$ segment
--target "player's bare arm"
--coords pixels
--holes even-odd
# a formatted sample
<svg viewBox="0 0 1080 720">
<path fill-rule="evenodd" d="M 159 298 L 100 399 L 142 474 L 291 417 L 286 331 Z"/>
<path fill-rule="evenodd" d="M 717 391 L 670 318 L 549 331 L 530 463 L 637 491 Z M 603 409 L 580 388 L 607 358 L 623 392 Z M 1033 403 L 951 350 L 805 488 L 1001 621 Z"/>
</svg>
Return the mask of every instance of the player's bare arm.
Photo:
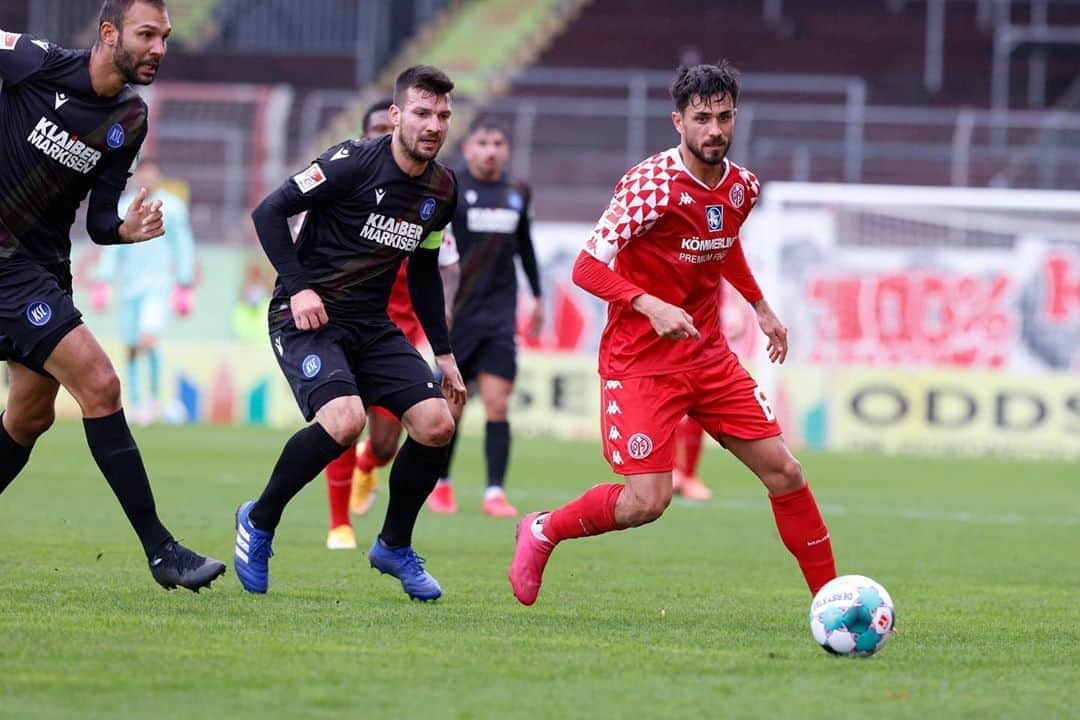
<svg viewBox="0 0 1080 720">
<path fill-rule="evenodd" d="M 141 242 L 162 236 L 164 232 L 162 205 L 160 199 L 150 203 L 145 203 L 149 191 L 144 187 L 140 191 L 127 210 L 124 218 L 117 232 L 124 243 L 132 243 Z"/>
<path fill-rule="evenodd" d="M 697 339 L 701 336 L 693 323 L 693 318 L 684 310 L 647 293 L 643 293 L 634 298 L 631 304 L 634 310 L 646 316 L 657 334 L 665 339 L 674 340 Z"/>
<path fill-rule="evenodd" d="M 467 390 L 455 358 L 452 353 L 435 356 L 435 362 L 442 375 L 441 387 L 448 401 L 456 405 L 464 405 L 467 399 Z"/>
<path fill-rule="evenodd" d="M 304 331 L 316 330 L 328 323 L 328 317 L 321 298 L 314 290 L 305 289 L 290 297 L 290 309 L 297 328 Z"/>
<path fill-rule="evenodd" d="M 538 338 L 542 329 L 544 320 L 544 309 L 542 297 L 536 297 L 533 301 L 533 305 L 528 328 L 528 336 L 534 339 Z"/>
<path fill-rule="evenodd" d="M 771 362 L 783 364 L 788 352 L 787 328 L 782 324 L 764 298 L 753 303 L 760 328 L 769 340 L 767 349 Z"/>
</svg>

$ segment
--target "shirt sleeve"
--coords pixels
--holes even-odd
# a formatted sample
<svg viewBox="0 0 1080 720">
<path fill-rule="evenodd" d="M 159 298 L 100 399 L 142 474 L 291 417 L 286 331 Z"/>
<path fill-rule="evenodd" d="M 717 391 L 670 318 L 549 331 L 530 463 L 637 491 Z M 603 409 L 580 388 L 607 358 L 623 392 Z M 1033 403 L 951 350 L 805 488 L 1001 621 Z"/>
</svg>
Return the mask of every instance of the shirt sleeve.
<svg viewBox="0 0 1080 720">
<path fill-rule="evenodd" d="M 118 232 L 122 220 L 117 213 L 127 211 L 118 209 L 119 199 L 123 193 L 133 166 L 146 134 L 146 127 L 144 123 L 136 141 L 116 151 L 107 155 L 94 182 L 90 195 L 86 221 L 86 227 L 92 241 L 97 244 L 104 245 L 119 244 L 123 242 Z"/>
<path fill-rule="evenodd" d="M 332 159 L 341 146 L 335 146 L 305 169 L 291 176 L 281 186 L 266 197 L 251 214 L 260 243 L 290 295 L 294 295 L 310 287 L 303 267 L 296 252 L 288 223 L 290 217 L 333 202 L 350 194 L 355 189 L 355 178 L 366 165 L 355 159 L 353 155 L 344 155 L 338 160 Z"/>
<path fill-rule="evenodd" d="M 642 295 L 645 291 L 616 273 L 606 264 L 600 261 L 583 249 L 579 255 L 574 265 L 572 275 L 573 282 L 587 292 L 610 303 L 620 301 L 630 302 L 637 296 Z"/>
<path fill-rule="evenodd" d="M 451 352 L 445 313 L 445 305 L 441 275 L 438 266 L 437 250 L 430 248 L 420 248 L 409 257 L 407 268 L 407 276 L 410 298 L 417 317 L 426 335 L 435 355 L 443 355 Z"/>
<path fill-rule="evenodd" d="M 723 276 L 743 297 L 747 302 L 752 303 L 761 300 L 764 296 L 750 268 L 742 248 L 742 238 L 739 238 L 733 245 L 725 257 L 721 268 Z"/>
<path fill-rule="evenodd" d="M 640 165 L 626 174 L 617 186 L 607 209 L 595 226 L 586 243 L 584 250 L 605 265 L 609 264 L 622 249 L 634 238 L 646 233 L 662 216 L 667 208 L 667 195 L 655 191 L 654 183 L 646 165 Z"/>
<path fill-rule="evenodd" d="M 29 35 L 10 32 L 0 29 L 0 82 L 7 83 L 14 85 L 21 82 L 41 68 L 50 52 L 51 46 L 47 41 L 36 39 Z"/>
<path fill-rule="evenodd" d="M 523 191 L 524 205 L 517 230 L 517 240 L 518 254 L 521 260 L 523 270 L 529 282 L 534 298 L 540 298 L 542 294 L 538 265 L 532 240 L 531 232 L 532 199 L 529 191 Z"/>
</svg>

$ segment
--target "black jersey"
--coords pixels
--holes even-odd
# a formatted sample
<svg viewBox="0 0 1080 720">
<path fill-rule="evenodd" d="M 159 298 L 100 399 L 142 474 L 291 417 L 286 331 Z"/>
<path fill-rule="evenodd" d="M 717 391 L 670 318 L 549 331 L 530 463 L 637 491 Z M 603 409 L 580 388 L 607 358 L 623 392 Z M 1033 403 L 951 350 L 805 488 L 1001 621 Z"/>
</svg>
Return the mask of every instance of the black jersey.
<svg viewBox="0 0 1080 720">
<path fill-rule="evenodd" d="M 421 175 L 413 178 L 400 170 L 391 153 L 391 135 L 373 140 L 350 140 L 330 148 L 303 171 L 291 177 L 255 211 L 256 227 L 263 245 L 279 273 L 271 306 L 271 327 L 292 321 L 288 298 L 309 287 L 319 295 L 331 321 L 386 320 L 386 308 L 395 277 L 402 260 L 420 249 L 438 250 L 445 226 L 450 222 L 458 198 L 453 173 L 438 162 L 432 161 Z M 283 218 L 295 215 L 307 211 L 294 248 Z"/>
<path fill-rule="evenodd" d="M 91 192 L 87 226 L 93 241 L 105 244 L 119 242 L 117 204 L 147 130 L 147 106 L 129 85 L 114 97 L 99 97 L 92 88 L 89 71 L 90 50 L 71 51 L 27 35 L 0 31 L 0 259 L 19 255 L 44 265 L 69 261 L 71 245 L 70 232 L 79 204 Z"/>
<path fill-rule="evenodd" d="M 461 200 L 453 218 L 452 229 L 460 256 L 460 283 L 453 309 L 455 335 L 466 327 L 475 327 L 489 332 L 514 334 L 516 317 L 517 281 L 514 255 L 519 254 L 534 297 L 540 297 L 541 292 L 536 260 L 531 238 L 531 192 L 526 184 L 503 179 L 493 182 L 478 180 L 465 170 L 458 174 Z"/>
</svg>

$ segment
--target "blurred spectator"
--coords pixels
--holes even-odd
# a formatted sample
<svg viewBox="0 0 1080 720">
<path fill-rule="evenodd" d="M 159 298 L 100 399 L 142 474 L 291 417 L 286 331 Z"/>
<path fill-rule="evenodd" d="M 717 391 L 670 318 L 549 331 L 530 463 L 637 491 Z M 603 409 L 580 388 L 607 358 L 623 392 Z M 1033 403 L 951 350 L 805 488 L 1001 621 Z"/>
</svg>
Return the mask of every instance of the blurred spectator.
<svg viewBox="0 0 1080 720">
<path fill-rule="evenodd" d="M 115 289 L 119 307 L 119 332 L 127 351 L 126 381 L 124 386 L 129 395 L 132 422 L 146 424 L 156 421 L 163 409 L 161 403 L 161 359 L 160 344 L 168 325 L 170 309 L 182 318 L 193 310 L 194 241 L 190 226 L 188 205 L 178 192 L 167 188 L 162 180 L 158 163 L 152 157 L 140 160 L 126 194 L 120 201 L 121 208 L 130 204 L 141 187 L 149 191 L 147 202 L 160 201 L 163 209 L 165 234 L 162 238 L 140 243 L 105 246 L 94 274 L 95 283 L 92 288 L 92 306 L 102 312 L 109 304 Z M 143 359 L 148 367 L 147 395 L 143 394 L 144 385 L 140 371 Z"/>
</svg>

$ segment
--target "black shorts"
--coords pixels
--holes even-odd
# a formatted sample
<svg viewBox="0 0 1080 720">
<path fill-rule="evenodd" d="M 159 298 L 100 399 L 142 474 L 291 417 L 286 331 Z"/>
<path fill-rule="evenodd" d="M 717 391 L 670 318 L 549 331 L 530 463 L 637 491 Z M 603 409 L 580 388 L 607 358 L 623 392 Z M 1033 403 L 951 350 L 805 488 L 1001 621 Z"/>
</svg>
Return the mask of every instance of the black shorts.
<svg viewBox="0 0 1080 720">
<path fill-rule="evenodd" d="M 47 377 L 52 377 L 44 368 L 45 362 L 62 338 L 82 323 L 82 315 L 73 303 L 70 267 L 68 263 L 44 266 L 23 258 L 14 257 L 0 260 L 0 359 L 17 362 Z"/>
<path fill-rule="evenodd" d="M 516 337 L 513 332 L 494 334 L 467 327 L 455 327 L 451 337 L 451 344 L 459 369 L 466 384 L 475 380 L 479 373 L 488 373 L 505 379 L 511 382 L 515 381 L 517 368 L 516 360 L 517 352 Z"/>
<path fill-rule="evenodd" d="M 385 325 L 366 327 L 347 327 L 332 323 L 315 331 L 300 331 L 291 322 L 270 332 L 271 346 L 306 420 L 311 421 L 321 407 L 334 398 L 359 395 L 368 409 L 378 404 L 399 418 L 412 406 L 426 399 L 444 397 L 428 365 L 395 325 L 387 321 Z"/>
</svg>

